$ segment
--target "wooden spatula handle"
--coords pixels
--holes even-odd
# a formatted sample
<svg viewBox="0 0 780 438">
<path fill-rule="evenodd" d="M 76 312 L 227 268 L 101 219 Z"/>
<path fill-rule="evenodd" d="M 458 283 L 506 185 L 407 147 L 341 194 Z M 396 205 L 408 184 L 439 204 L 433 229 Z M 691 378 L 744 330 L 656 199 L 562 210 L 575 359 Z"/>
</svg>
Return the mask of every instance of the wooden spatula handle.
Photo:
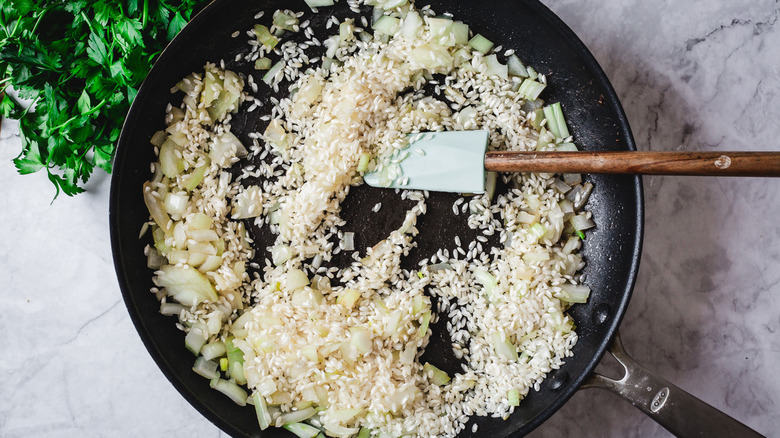
<svg viewBox="0 0 780 438">
<path fill-rule="evenodd" d="M 622 174 L 689 175 L 708 176 L 747 176 L 780 177 L 780 152 L 688 152 L 600 151 L 558 152 L 494 152 L 486 153 L 485 162 L 485 169 L 489 171 L 512 172 L 585 173 Z"/>
</svg>

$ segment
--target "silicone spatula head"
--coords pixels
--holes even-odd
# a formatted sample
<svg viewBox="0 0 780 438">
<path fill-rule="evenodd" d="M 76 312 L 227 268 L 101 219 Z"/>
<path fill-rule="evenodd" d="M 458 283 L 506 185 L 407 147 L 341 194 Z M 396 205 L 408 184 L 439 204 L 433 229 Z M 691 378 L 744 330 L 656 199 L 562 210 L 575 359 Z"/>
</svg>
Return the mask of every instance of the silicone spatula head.
<svg viewBox="0 0 780 438">
<path fill-rule="evenodd" d="M 489 138 L 489 131 L 448 131 L 446 132 L 430 132 L 409 135 L 409 147 L 395 153 L 387 163 L 364 175 L 364 179 L 367 184 L 374 187 L 396 188 L 463 193 L 485 193 L 485 177 L 484 160 Z"/>
</svg>

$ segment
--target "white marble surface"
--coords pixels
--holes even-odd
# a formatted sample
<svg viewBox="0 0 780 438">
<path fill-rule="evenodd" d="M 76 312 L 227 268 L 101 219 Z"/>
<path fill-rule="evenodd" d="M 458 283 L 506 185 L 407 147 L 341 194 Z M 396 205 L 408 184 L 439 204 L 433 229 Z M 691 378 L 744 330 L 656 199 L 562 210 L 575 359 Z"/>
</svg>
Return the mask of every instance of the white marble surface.
<svg viewBox="0 0 780 438">
<path fill-rule="evenodd" d="M 108 176 L 96 175 L 87 194 L 50 203 L 53 191 L 44 175 L 18 177 L 10 161 L 21 149 L 14 122 L 3 121 L 0 137 L 0 233 L 3 280 L 0 331 L 5 338 L 0 369 L 0 437 L 225 436 L 184 401 L 158 370 L 141 343 L 123 305 L 112 265 L 108 232 Z M 777 377 L 780 342 L 780 180 L 646 177 L 646 234 L 638 283 L 621 330 L 627 350 L 642 364 L 764 434 L 773 436 L 780 421 L 780 381 Z M 621 99 L 641 150 L 780 150 L 780 26 L 777 22 L 780 6 L 776 1 L 607 1 L 545 0 L 586 43 L 609 76 Z M 633 437 L 664 437 L 670 434 L 627 403 L 601 390 L 582 390 L 532 436 Z"/>
</svg>

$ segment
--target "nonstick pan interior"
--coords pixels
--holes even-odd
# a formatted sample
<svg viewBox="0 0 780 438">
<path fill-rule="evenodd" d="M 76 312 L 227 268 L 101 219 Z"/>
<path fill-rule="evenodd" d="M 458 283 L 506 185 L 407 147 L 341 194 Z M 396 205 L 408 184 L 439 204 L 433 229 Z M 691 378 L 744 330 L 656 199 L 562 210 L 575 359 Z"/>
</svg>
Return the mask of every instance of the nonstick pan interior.
<svg viewBox="0 0 780 438">
<path fill-rule="evenodd" d="M 160 368 L 181 394 L 205 416 L 232 436 L 261 436 L 252 406 L 241 408 L 209 387 L 208 381 L 192 372 L 193 355 L 184 348 L 183 333 L 175 328 L 175 318 L 159 315 L 159 303 L 149 291 L 153 281 L 142 250 L 151 238 L 138 239 L 138 231 L 149 216 L 143 202 L 141 186 L 149 177 L 149 164 L 155 159 L 149 138 L 162 127 L 165 107 L 172 99 L 169 88 L 187 74 L 201 70 L 205 63 L 224 60 L 227 68 L 258 76 L 250 63 L 233 62 L 235 55 L 247 50 L 245 31 L 252 29 L 255 13 L 264 9 L 267 15 L 280 8 L 305 11 L 318 35 L 325 35 L 324 24 L 329 15 L 346 16 L 346 2 L 312 15 L 303 1 L 239 1 L 217 0 L 192 20 L 163 53 L 142 86 L 128 116 L 119 143 L 112 180 L 110 208 L 111 237 L 116 270 L 128 310 L 142 340 Z M 554 413 L 574 393 L 598 363 L 619 324 L 628 303 L 638 267 L 642 233 L 642 191 L 639 177 L 594 175 L 585 177 L 595 186 L 588 205 L 597 227 L 588 232 L 583 251 L 587 264 L 583 272 L 593 292 L 587 304 L 576 305 L 569 311 L 576 323 L 579 341 L 562 368 L 550 374 L 538 392 L 532 390 L 509 419 L 475 418 L 480 436 L 512 436 L 526 434 Z M 561 101 L 576 144 L 586 150 L 635 150 L 635 146 L 624 113 L 607 78 L 583 44 L 553 13 L 536 1 L 505 1 L 485 2 L 468 1 L 434 1 L 429 4 L 438 13 L 448 12 L 505 49 L 513 48 L 521 59 L 548 77 L 549 85 L 543 96 L 550 102 Z M 344 231 L 356 231 L 356 248 L 365 248 L 389 233 L 403 213 L 400 197 L 390 190 L 362 187 L 352 190 L 343 205 L 342 216 L 348 222 Z M 428 203 L 428 213 L 419 220 L 418 246 L 405 262 L 411 265 L 435 252 L 443 242 L 451 242 L 457 233 L 465 240 L 474 234 L 465 224 L 464 216 L 455 216 L 450 208 L 457 195 L 433 193 Z M 446 330 L 432 326 L 433 338 L 424 356 L 447 371 L 457 370 L 457 363 L 449 350 Z M 265 129 L 257 114 L 235 116 L 231 129 L 246 143 L 248 133 Z M 287 431 L 272 428 L 262 433 L 263 437 L 290 436 Z M 263 230 L 251 229 L 260 249 L 266 246 Z M 380 214 L 364 214 L 377 202 L 384 203 Z M 267 99 L 271 91 L 261 86 L 256 96 Z M 238 39 L 230 36 L 236 29 L 242 32 Z"/>
</svg>

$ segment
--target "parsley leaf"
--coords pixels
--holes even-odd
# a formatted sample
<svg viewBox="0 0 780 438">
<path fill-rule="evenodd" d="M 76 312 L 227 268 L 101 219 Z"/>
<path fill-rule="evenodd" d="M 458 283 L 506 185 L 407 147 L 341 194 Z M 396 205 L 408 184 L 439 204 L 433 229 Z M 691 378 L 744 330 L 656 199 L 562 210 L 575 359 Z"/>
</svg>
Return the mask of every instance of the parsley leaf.
<svg viewBox="0 0 780 438">
<path fill-rule="evenodd" d="M 206 0 L 42 0 L 10 0 L 0 4 L 0 94 L 11 86 L 22 99 L 32 99 L 33 105 L 26 107 L 6 93 L 0 100 L 0 116 L 19 120 L 22 148 L 14 163 L 20 174 L 29 174 L 45 170 L 56 191 L 55 198 L 61 193 L 71 196 L 84 191 L 82 187 L 96 167 L 110 173 L 116 144 L 124 118 L 149 68 L 170 39 L 182 29 L 191 16 L 206 4 Z"/>
</svg>

